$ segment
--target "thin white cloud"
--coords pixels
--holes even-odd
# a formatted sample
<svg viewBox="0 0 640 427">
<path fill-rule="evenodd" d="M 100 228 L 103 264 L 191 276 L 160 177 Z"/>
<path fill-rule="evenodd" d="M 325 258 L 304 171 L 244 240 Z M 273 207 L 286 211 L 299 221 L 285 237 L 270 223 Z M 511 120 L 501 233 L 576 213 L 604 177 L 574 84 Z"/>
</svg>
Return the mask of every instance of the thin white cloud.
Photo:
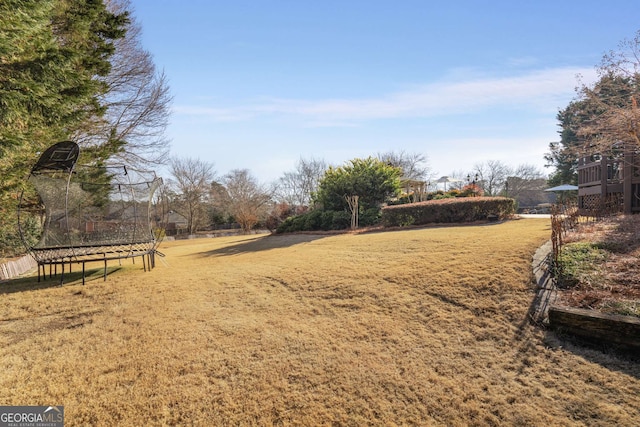
<svg viewBox="0 0 640 427">
<path fill-rule="evenodd" d="M 368 120 L 429 117 L 464 114 L 495 108 L 519 108 L 553 112 L 562 107 L 575 95 L 574 87 L 578 84 L 576 75 L 581 75 L 583 82 L 595 81 L 595 71 L 591 68 L 565 67 L 540 70 L 510 77 L 482 78 L 434 83 L 417 86 L 401 92 L 361 99 L 345 99 L 339 98 L 315 100 L 289 99 L 272 99 L 231 107 L 175 106 L 175 113 L 186 116 L 203 116 L 215 121 L 244 121 L 264 117 L 293 116 L 308 125 L 325 126 L 344 126 Z"/>
</svg>

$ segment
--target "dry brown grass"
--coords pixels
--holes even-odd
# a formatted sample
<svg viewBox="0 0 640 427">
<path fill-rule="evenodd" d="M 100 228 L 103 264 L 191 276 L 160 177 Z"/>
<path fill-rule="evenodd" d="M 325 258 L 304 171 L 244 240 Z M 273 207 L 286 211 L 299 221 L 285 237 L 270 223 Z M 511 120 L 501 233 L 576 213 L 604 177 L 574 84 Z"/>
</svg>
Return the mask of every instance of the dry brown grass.
<svg viewBox="0 0 640 427">
<path fill-rule="evenodd" d="M 59 287 L 38 285 L 33 278 L 0 285 L 0 359 L 3 369 L 0 379 L 0 405 L 64 404 L 67 425 L 606 425 L 634 426 L 640 424 L 640 365 L 592 350 L 577 349 L 528 324 L 527 313 L 534 296 L 531 283 L 531 255 L 550 234 L 548 220 L 528 219 L 487 226 L 447 227 L 352 235 L 322 236 L 303 235 L 234 237 L 175 242 L 163 245 L 167 261 L 146 274 L 139 265 L 114 271 L 105 283 L 99 277 L 82 287 L 78 282 Z"/>
</svg>

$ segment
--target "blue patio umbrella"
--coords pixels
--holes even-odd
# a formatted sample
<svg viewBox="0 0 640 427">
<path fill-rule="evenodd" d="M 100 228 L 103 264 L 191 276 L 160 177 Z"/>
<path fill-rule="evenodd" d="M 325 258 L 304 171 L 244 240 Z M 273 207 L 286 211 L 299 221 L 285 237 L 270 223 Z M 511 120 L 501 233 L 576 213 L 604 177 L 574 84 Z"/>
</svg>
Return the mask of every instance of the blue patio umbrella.
<svg viewBox="0 0 640 427">
<path fill-rule="evenodd" d="M 578 190 L 578 186 L 567 184 L 563 184 L 558 186 L 557 186 L 544 190 L 544 191 L 549 192 L 553 192 L 572 191 L 576 191 Z"/>
</svg>

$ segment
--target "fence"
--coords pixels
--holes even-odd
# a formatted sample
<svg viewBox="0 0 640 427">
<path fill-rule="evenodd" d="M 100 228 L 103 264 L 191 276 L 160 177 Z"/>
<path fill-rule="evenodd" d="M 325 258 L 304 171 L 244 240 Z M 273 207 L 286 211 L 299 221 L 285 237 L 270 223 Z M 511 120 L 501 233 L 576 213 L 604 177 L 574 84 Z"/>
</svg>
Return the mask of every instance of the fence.
<svg viewBox="0 0 640 427">
<path fill-rule="evenodd" d="M 567 232 L 574 229 L 577 226 L 580 213 L 575 203 L 566 203 L 564 204 L 557 204 L 552 207 L 551 222 L 551 239 L 552 245 L 553 267 L 557 265 L 558 258 L 564 241 L 564 237 Z"/>
<path fill-rule="evenodd" d="M 23 274 L 33 269 L 37 269 L 37 263 L 33 257 L 29 255 L 27 255 L 15 260 L 0 264 L 0 281 L 7 280 Z"/>
<path fill-rule="evenodd" d="M 551 213 L 551 220 L 552 228 L 551 239 L 553 246 L 553 261 L 555 266 L 564 243 L 564 237 L 567 232 L 574 229 L 580 223 L 595 222 L 622 213 L 622 203 L 621 194 L 617 193 L 611 193 L 604 199 L 599 195 L 594 198 L 589 199 L 589 203 L 585 202 L 585 197 L 577 204 L 572 201 L 561 202 L 552 206 Z"/>
</svg>

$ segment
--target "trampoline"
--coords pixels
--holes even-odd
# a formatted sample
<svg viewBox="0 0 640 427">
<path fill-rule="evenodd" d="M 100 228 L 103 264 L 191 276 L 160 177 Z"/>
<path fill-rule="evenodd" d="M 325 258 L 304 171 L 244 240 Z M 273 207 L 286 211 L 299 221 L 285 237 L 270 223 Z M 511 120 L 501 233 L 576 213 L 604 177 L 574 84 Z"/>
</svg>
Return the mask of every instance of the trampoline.
<svg viewBox="0 0 640 427">
<path fill-rule="evenodd" d="M 38 281 L 47 277 L 47 266 L 50 277 L 58 274 L 58 267 L 61 268 L 60 284 L 64 282 L 65 269 L 71 272 L 72 264 L 82 264 L 82 283 L 85 284 L 85 266 L 91 262 L 103 262 L 105 281 L 107 276 L 107 263 L 111 260 L 117 260 L 141 258 L 144 270 L 151 270 L 155 265 L 158 245 L 164 233 L 162 203 L 154 203 L 154 195 L 163 182 L 154 172 L 136 170 L 125 166 L 77 165 L 80 149 L 74 141 L 62 141 L 46 149 L 32 169 L 28 179 L 40 197 L 41 203 L 36 211 L 32 209 L 30 214 L 38 216 L 42 229 L 38 243 L 28 248 L 38 265 Z M 22 196 L 18 214 L 20 231 L 24 238 L 22 219 L 25 215 Z"/>
</svg>

